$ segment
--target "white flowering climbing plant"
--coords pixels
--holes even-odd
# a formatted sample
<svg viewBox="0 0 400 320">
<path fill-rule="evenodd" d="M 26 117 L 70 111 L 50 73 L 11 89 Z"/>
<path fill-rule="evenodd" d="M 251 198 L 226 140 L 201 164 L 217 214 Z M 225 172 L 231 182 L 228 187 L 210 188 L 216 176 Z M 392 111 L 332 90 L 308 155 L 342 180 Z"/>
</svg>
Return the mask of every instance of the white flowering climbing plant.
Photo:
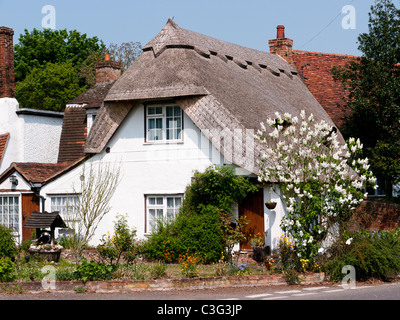
<svg viewBox="0 0 400 320">
<path fill-rule="evenodd" d="M 376 188 L 376 180 L 372 172 L 367 158 L 362 158 L 362 145 L 359 139 L 350 138 L 347 142 L 341 142 L 335 129 L 331 125 L 324 121 L 317 122 L 312 114 L 306 116 L 304 109 L 300 114 L 300 118 L 286 113 L 282 115 L 276 111 L 274 119 L 267 119 L 266 124 L 261 123 L 261 129 L 257 131 L 256 138 L 264 145 L 263 152 L 258 160 L 259 172 L 258 181 L 266 183 L 275 183 L 279 186 L 283 200 L 286 205 L 287 215 L 281 222 L 282 230 L 293 238 L 298 255 L 303 258 L 312 258 L 321 248 L 321 243 L 328 235 L 332 225 L 347 221 L 357 207 L 366 196 L 365 191 L 367 187 Z"/>
</svg>

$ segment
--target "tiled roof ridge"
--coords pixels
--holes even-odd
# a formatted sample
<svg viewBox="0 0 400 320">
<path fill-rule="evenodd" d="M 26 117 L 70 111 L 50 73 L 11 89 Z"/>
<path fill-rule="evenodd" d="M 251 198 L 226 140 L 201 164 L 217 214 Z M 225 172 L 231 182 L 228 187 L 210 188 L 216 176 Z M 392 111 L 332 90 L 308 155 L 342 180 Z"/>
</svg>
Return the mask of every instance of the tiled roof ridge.
<svg viewBox="0 0 400 320">
<path fill-rule="evenodd" d="M 347 58 L 359 58 L 359 56 L 347 54 L 330 53 L 320 52 L 311 51 L 303 50 L 299 50 L 293 49 L 293 53 L 296 54 L 303 54 L 318 55 L 329 56 L 333 56 Z"/>
</svg>

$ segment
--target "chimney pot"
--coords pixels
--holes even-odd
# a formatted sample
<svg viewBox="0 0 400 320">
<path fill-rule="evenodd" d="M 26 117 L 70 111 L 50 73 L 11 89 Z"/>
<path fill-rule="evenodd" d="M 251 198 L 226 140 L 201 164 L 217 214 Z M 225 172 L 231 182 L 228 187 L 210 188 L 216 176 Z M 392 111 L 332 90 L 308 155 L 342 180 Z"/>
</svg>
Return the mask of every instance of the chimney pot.
<svg viewBox="0 0 400 320">
<path fill-rule="evenodd" d="M 277 28 L 277 39 L 285 38 L 285 26 L 281 25 L 278 25 Z"/>
<path fill-rule="evenodd" d="M 96 71 L 96 83 L 105 82 L 112 80 L 116 80 L 120 77 L 121 73 L 121 65 L 120 63 L 115 61 L 111 61 L 110 56 L 109 54 L 105 54 L 104 61 L 100 61 L 96 63 L 95 67 Z"/>
</svg>

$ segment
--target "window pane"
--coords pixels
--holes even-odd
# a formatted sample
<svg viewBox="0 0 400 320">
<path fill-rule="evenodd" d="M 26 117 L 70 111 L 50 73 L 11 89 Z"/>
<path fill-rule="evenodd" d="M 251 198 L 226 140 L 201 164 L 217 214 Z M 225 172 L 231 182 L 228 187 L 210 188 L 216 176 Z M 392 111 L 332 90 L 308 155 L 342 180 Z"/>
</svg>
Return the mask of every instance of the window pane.
<svg viewBox="0 0 400 320">
<path fill-rule="evenodd" d="M 159 219 L 163 218 L 163 209 L 157 209 L 157 218 Z"/>
<path fill-rule="evenodd" d="M 150 220 L 156 219 L 155 218 L 155 209 L 149 209 L 149 216 Z"/>
<path fill-rule="evenodd" d="M 175 106 L 174 109 L 174 114 L 175 116 L 179 116 L 180 118 L 181 114 L 181 108 L 179 106 Z"/>
<path fill-rule="evenodd" d="M 174 112 L 174 108 L 172 107 L 167 107 L 166 109 L 166 113 L 167 117 L 173 116 Z"/>
<path fill-rule="evenodd" d="M 162 197 L 158 197 L 157 200 L 157 205 L 163 205 L 163 198 Z"/>
<path fill-rule="evenodd" d="M 152 197 L 147 198 L 149 199 L 149 205 L 154 205 L 155 203 L 155 199 L 156 198 Z"/>
<path fill-rule="evenodd" d="M 181 197 L 176 197 L 175 200 L 175 207 L 179 208 L 181 205 Z"/>
<path fill-rule="evenodd" d="M 167 207 L 169 208 L 173 208 L 174 206 L 174 198 L 167 198 Z"/>
</svg>

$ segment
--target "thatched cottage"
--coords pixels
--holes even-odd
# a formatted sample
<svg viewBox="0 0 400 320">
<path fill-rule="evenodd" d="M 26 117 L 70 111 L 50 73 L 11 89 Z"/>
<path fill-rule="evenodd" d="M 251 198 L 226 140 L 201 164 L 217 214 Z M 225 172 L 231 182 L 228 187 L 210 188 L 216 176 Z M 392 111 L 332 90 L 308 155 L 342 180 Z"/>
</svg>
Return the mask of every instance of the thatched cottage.
<svg viewBox="0 0 400 320">
<path fill-rule="evenodd" d="M 130 225 L 136 227 L 139 238 L 150 233 L 157 218 L 174 216 L 178 210 L 185 190 L 195 170 L 201 171 L 213 164 L 233 166 L 238 174 L 253 177 L 257 176 L 256 160 L 262 147 L 254 140 L 253 135 L 260 127 L 260 122 L 278 112 L 299 115 L 302 109 L 335 126 L 331 119 L 305 85 L 295 67 L 278 55 L 255 50 L 219 40 L 181 28 L 173 20 L 169 20 L 161 32 L 144 47 L 142 55 L 118 80 L 114 81 L 97 107 L 88 109 L 89 101 L 78 100 L 66 110 L 61 140 L 70 141 L 69 148 L 77 154 L 73 158 L 60 144 L 59 167 L 40 181 L 35 181 L 35 195 L 42 197 L 39 208 L 49 212 L 57 210 L 67 216 L 66 204 L 73 195 L 72 186 L 79 187 L 81 180 L 85 175 L 83 163 L 119 163 L 122 179 L 111 202 L 112 211 L 104 218 L 96 232 L 94 242 L 111 229 L 117 214 L 127 214 Z M 281 233 L 280 222 L 286 210 L 279 196 L 273 192 L 269 185 L 264 185 L 257 194 L 251 196 L 238 206 L 236 214 L 245 215 L 251 221 L 249 228 L 253 232 L 269 231 L 266 242 L 274 247 Z M 9 191 L 12 187 L 9 177 L 14 174 L 21 182 L 14 194 L 32 191 L 33 183 L 28 180 L 29 175 L 21 170 L 22 164 L 13 164 L 0 178 L 0 189 Z M 69 138 L 62 135 L 68 132 L 67 127 L 79 117 L 82 126 L 91 125 L 86 140 L 77 138 L 74 143 L 71 128 Z M 265 206 L 266 201 L 278 202 L 272 211 Z M 74 113 L 78 116 L 69 118 L 68 114 Z M 30 214 L 22 208 L 20 212 Z"/>
</svg>

